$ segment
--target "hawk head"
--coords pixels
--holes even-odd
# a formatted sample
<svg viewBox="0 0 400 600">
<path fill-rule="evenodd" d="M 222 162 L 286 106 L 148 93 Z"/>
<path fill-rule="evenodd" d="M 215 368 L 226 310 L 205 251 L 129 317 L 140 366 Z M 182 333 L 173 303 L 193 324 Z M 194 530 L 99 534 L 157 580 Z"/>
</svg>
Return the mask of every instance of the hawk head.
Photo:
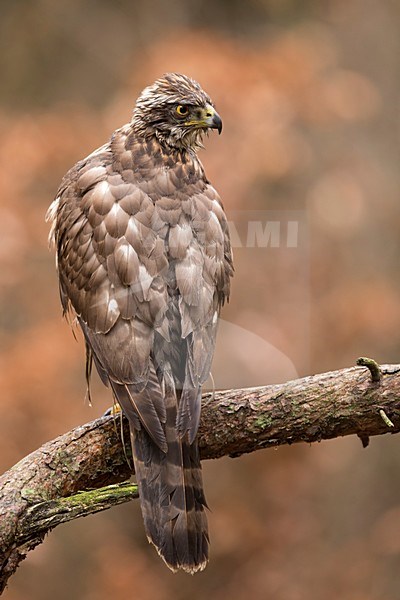
<svg viewBox="0 0 400 600">
<path fill-rule="evenodd" d="M 183 74 L 175 73 L 168 73 L 143 90 L 137 101 L 133 114 L 132 124 L 136 133 L 146 138 L 156 137 L 161 144 L 180 149 L 196 149 L 201 146 L 202 136 L 210 129 L 217 129 L 221 134 L 222 122 L 220 117 L 214 108 L 211 99 L 202 89 L 198 83 Z"/>
</svg>

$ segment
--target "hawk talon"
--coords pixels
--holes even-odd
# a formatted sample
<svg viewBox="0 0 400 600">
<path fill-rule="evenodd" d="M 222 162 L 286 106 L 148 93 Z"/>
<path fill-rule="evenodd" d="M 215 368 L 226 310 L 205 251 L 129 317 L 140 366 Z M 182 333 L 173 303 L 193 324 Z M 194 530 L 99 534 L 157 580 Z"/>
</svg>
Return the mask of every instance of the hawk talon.
<svg viewBox="0 0 400 600">
<path fill-rule="evenodd" d="M 122 409 L 121 408 L 118 404 L 114 404 L 114 405 L 109 407 L 103 414 L 102 416 L 104 417 L 107 416 L 114 416 L 114 417 L 118 416 L 122 413 Z"/>
</svg>

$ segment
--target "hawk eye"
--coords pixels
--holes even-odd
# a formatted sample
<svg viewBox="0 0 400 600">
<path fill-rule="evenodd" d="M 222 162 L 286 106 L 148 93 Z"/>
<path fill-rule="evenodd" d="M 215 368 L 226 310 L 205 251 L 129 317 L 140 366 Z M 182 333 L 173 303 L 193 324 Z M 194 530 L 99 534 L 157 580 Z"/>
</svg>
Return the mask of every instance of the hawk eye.
<svg viewBox="0 0 400 600">
<path fill-rule="evenodd" d="M 183 117 L 184 117 L 188 115 L 189 111 L 188 107 L 183 105 L 178 105 L 176 108 L 176 112 L 178 116 Z"/>
</svg>

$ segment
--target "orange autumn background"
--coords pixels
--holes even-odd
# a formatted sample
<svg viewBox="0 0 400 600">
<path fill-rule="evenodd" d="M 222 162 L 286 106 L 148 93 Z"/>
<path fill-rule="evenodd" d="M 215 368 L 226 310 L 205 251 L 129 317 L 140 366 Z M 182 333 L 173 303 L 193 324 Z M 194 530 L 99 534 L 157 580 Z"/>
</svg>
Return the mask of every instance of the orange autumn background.
<svg viewBox="0 0 400 600">
<path fill-rule="evenodd" d="M 213 372 L 218 388 L 275 383 L 305 375 L 354 365 L 358 356 L 371 356 L 383 364 L 400 362 L 400 289 L 398 273 L 400 248 L 399 155 L 400 44 L 398 34 L 399 5 L 394 2 L 264 0 L 175 2 L 50 0 L 15 2 L 4 0 L 0 25 L 0 140 L 0 467 L 1 473 L 46 441 L 102 414 L 111 403 L 110 392 L 95 381 L 93 408 L 85 402 L 84 351 L 61 316 L 53 254 L 48 250 L 44 215 L 66 170 L 108 139 L 112 131 L 129 120 L 134 103 L 142 88 L 166 71 L 181 71 L 198 80 L 214 100 L 225 125 L 222 136 L 211 135 L 200 155 L 208 176 L 221 194 L 235 234 L 234 251 L 236 271 L 230 304 L 225 307 Z M 204 480 L 210 507 L 211 561 L 205 572 L 193 577 L 169 572 L 145 539 L 137 501 L 57 528 L 20 566 L 4 595 L 7 600 L 105 600 L 109 598 L 148 600 L 254 599 L 293 600 L 398 600 L 400 555 L 400 459 L 397 436 L 381 436 L 364 451 L 356 437 L 262 451 L 233 460 L 228 458 L 204 463 Z M 249 236 L 249 222 L 273 227 L 277 237 Z M 288 245 L 287 222 L 298 223 L 298 237 Z"/>
</svg>

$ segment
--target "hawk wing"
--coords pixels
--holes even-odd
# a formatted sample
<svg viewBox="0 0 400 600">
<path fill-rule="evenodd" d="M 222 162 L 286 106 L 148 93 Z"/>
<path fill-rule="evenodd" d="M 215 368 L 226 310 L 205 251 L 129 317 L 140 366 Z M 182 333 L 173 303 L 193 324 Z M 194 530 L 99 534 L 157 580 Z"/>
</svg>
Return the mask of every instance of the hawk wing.
<svg viewBox="0 0 400 600">
<path fill-rule="evenodd" d="M 71 307 L 76 314 L 95 359 L 96 365 L 103 380 L 114 388 L 120 386 L 126 387 L 127 404 L 122 408 L 130 415 L 130 403 L 140 421 L 160 448 L 166 448 L 162 423 L 165 419 L 165 409 L 161 393 L 156 386 L 151 396 L 139 394 L 154 377 L 151 372 L 150 357 L 155 331 L 162 321 L 167 308 L 167 293 L 162 274 L 168 263 L 163 242 L 151 224 L 152 200 L 132 183 L 125 183 L 120 175 L 113 172 L 113 151 L 106 145 L 76 165 L 65 177 L 59 189 L 55 230 L 61 298 L 65 312 Z"/>
<path fill-rule="evenodd" d="M 227 221 L 218 194 L 208 182 L 202 189 L 189 198 L 188 203 L 192 235 L 191 240 L 187 248 L 178 255 L 175 269 L 176 283 L 180 296 L 180 313 L 182 337 L 186 340 L 187 350 L 185 365 L 185 376 L 177 420 L 178 430 L 182 437 L 188 431 L 190 444 L 194 440 L 198 428 L 201 404 L 201 386 L 209 377 L 215 346 L 219 313 L 222 305 L 229 298 L 230 278 L 233 272 L 231 249 Z"/>
</svg>

